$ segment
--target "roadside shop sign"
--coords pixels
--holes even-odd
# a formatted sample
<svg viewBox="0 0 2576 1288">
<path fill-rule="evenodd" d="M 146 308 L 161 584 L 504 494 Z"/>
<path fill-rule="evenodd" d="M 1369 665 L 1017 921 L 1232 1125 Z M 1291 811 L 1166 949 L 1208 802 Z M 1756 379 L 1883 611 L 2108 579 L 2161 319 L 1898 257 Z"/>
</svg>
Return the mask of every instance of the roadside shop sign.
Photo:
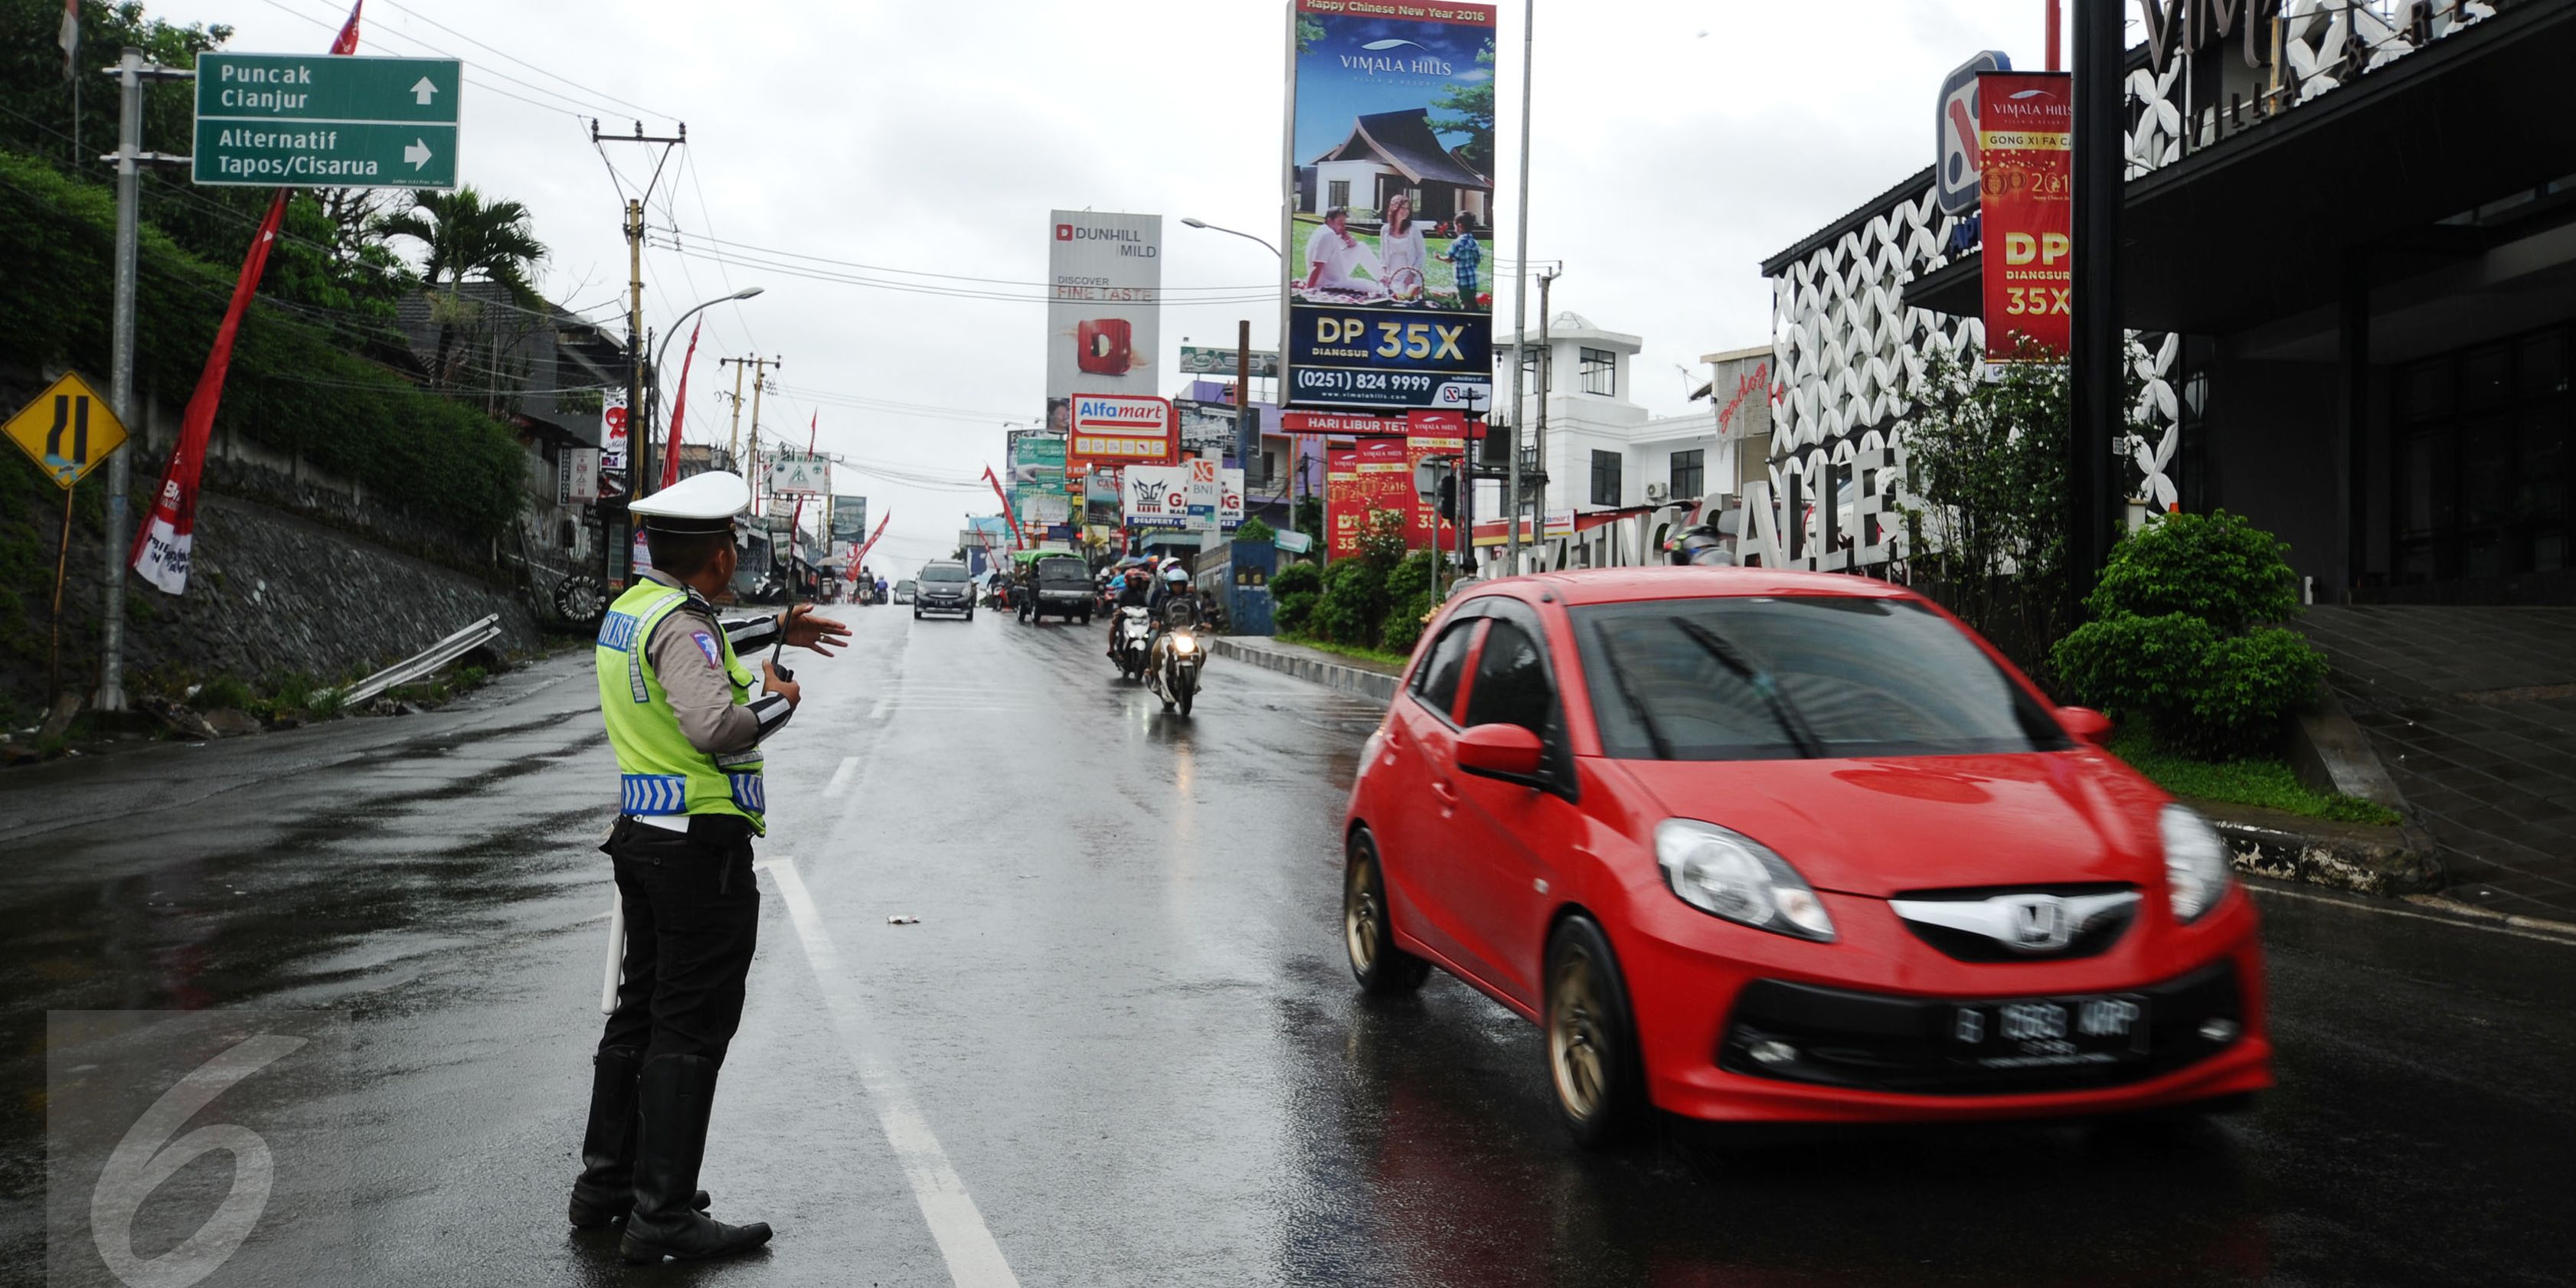
<svg viewBox="0 0 2576 1288">
<path fill-rule="evenodd" d="M 595 448 L 564 447 L 558 453 L 557 504 L 588 504 L 598 501 L 601 451 Z"/>
<path fill-rule="evenodd" d="M 198 185 L 360 187 L 448 190 L 457 187 L 461 62 L 456 59 L 226 53 L 208 52 L 197 57 L 192 180 Z"/>
<path fill-rule="evenodd" d="M 1067 450 L 1067 465 L 1165 463 L 1175 458 L 1175 410 L 1170 400 L 1148 395 L 1078 394 L 1073 397 L 1072 431 Z"/>
<path fill-rule="evenodd" d="M 1978 76 L 1979 143 L 1982 156 L 1981 227 L 1985 354 L 1989 361 L 2011 361 L 2025 338 L 2051 354 L 2064 355 L 2070 344 L 2072 277 L 2071 77 L 2064 73 L 1990 72 Z"/>
<path fill-rule="evenodd" d="M 1984 73 L 2011 69 L 2008 55 L 1992 50 L 1977 53 L 1946 76 L 1936 103 L 1936 201 L 1942 212 L 1963 216 L 1978 207 L 1981 151 L 1978 129 L 1979 76 Z"/>
<path fill-rule="evenodd" d="M 623 473 L 628 467 L 628 417 L 627 394 L 621 390 L 603 394 L 601 468 L 604 472 Z"/>
<path fill-rule="evenodd" d="M 104 461 L 125 442 L 128 434 L 107 401 L 76 374 L 67 373 L 16 413 L 5 423 L 5 432 L 59 487 L 69 490 L 92 469 Z"/>
</svg>

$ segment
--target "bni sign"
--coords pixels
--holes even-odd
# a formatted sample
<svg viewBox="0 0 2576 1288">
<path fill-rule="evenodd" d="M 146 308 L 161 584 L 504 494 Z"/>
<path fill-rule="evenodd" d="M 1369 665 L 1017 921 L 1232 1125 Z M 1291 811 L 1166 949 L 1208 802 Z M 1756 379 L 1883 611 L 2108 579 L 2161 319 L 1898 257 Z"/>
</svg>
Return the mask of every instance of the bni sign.
<svg viewBox="0 0 2576 1288">
<path fill-rule="evenodd" d="M 452 189 L 457 186 L 461 63 L 453 59 L 205 53 L 197 59 L 193 181 L 199 185 L 354 187 Z"/>
</svg>

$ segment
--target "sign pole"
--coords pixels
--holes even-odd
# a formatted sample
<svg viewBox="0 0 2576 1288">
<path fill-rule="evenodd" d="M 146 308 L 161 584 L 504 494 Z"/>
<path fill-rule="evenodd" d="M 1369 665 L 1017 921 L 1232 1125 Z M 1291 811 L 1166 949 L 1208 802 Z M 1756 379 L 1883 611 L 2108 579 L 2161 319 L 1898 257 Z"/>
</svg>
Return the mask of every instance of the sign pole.
<svg viewBox="0 0 2576 1288">
<path fill-rule="evenodd" d="M 2122 134 L 2123 28 L 2120 6 L 2101 0 L 2078 0 L 2073 20 L 2073 224 L 2070 371 L 2071 432 L 2067 446 L 2067 594 L 2081 620 L 2080 604 L 2107 561 L 2110 532 L 2111 442 L 2121 427 L 2124 353 L 2117 257 L 2123 184 Z"/>
<path fill-rule="evenodd" d="M 137 245 L 139 236 L 138 183 L 141 148 L 141 106 L 146 63 L 141 49 L 129 46 L 123 49 L 116 73 L 120 88 L 120 134 L 116 162 L 116 223 L 113 271 L 111 401 L 119 421 L 136 424 L 133 404 Z M 102 711 L 122 711 L 127 707 L 122 681 L 124 599 L 129 471 L 125 453 L 115 453 L 107 463 L 103 551 L 104 587 L 101 666 L 94 707 Z"/>
<path fill-rule="evenodd" d="M 1242 319 L 1239 323 L 1237 355 L 1237 420 L 1236 435 L 1238 461 L 1245 468 L 1247 491 L 1258 479 L 1260 472 L 1251 469 L 1258 455 L 1258 438 L 1250 391 L 1250 342 L 1251 322 Z"/>
<path fill-rule="evenodd" d="M 52 623 L 49 656 L 49 685 L 47 695 L 48 703 L 61 692 L 60 671 L 60 632 L 62 600 L 67 571 L 67 558 L 72 525 L 74 490 L 67 487 L 64 491 L 64 509 L 58 546 L 57 574 L 52 599 L 51 619 Z M 112 543 L 113 529 L 109 533 Z"/>
<path fill-rule="evenodd" d="M 1506 540 L 1507 560 L 1505 575 L 1518 575 L 1521 543 L 1518 518 L 1521 508 L 1520 444 L 1523 425 L 1523 368 L 1528 359 L 1526 327 L 1531 98 L 1535 0 L 1525 0 L 1522 105 L 1519 168 L 1518 214 L 1516 220 L 1514 348 L 1513 352 L 1511 434 L 1506 444 L 1508 455 L 1505 511 L 1508 516 Z"/>
</svg>

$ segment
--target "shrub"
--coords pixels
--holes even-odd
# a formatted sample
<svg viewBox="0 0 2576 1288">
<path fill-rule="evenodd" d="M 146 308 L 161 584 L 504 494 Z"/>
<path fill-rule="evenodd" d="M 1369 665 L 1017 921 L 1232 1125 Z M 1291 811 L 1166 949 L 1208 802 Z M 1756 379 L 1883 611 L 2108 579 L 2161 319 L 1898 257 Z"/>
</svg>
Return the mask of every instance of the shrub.
<svg viewBox="0 0 2576 1288">
<path fill-rule="evenodd" d="M 2221 759 L 2269 749 L 2285 716 L 2308 701 L 2327 670 L 2324 657 L 2296 632 L 2269 624 L 2299 611 L 2284 544 L 2238 517 L 2222 513 L 2167 516 L 2120 541 L 2087 604 L 2095 618 L 2057 642 L 2051 657 L 2058 674 L 2077 699 L 2145 722 L 2159 747 L 2206 759 Z"/>
<path fill-rule="evenodd" d="M 1274 624 L 1280 632 L 1297 633 L 1304 630 L 1321 594 L 1321 572 L 1313 563 L 1295 563 L 1280 569 L 1270 583 L 1273 599 Z"/>
<path fill-rule="evenodd" d="M 2286 561 L 2287 544 L 2222 509 L 2208 515 L 2170 515 L 2123 538 L 2086 604 L 2096 620 L 2123 613 L 2147 618 L 2180 612 L 2207 622 L 2221 635 L 2241 635 L 2258 624 L 2288 619 L 2300 611 L 2297 579 Z"/>
<path fill-rule="evenodd" d="M 200 711 L 225 709 L 248 710 L 253 706 L 254 698 L 249 686 L 237 677 L 225 675 L 204 682 L 192 700 L 192 705 Z"/>
<path fill-rule="evenodd" d="M 1243 522 L 1238 528 L 1233 538 L 1237 543 L 1269 543 L 1275 541 L 1275 530 L 1258 517 L 1252 517 Z"/>
<path fill-rule="evenodd" d="M 1388 587 L 1385 569 L 1362 557 L 1340 561 L 1326 567 L 1322 577 L 1322 591 L 1305 623 L 1311 632 L 1330 642 L 1364 646 L 1374 645 L 1388 607 Z"/>
<path fill-rule="evenodd" d="M 1381 647 L 1388 651 L 1408 654 L 1413 650 L 1437 605 L 1427 585 L 1396 593 L 1382 628 Z"/>
</svg>

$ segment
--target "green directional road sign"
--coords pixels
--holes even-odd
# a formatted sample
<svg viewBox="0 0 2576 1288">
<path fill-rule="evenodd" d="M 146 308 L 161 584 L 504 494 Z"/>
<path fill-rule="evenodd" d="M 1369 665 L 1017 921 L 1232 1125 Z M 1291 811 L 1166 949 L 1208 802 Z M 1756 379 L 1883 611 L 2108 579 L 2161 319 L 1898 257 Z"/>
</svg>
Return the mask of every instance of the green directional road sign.
<svg viewBox="0 0 2576 1288">
<path fill-rule="evenodd" d="M 453 59 L 205 53 L 197 59 L 193 180 L 200 185 L 449 188 L 457 186 L 461 63 Z"/>
</svg>

